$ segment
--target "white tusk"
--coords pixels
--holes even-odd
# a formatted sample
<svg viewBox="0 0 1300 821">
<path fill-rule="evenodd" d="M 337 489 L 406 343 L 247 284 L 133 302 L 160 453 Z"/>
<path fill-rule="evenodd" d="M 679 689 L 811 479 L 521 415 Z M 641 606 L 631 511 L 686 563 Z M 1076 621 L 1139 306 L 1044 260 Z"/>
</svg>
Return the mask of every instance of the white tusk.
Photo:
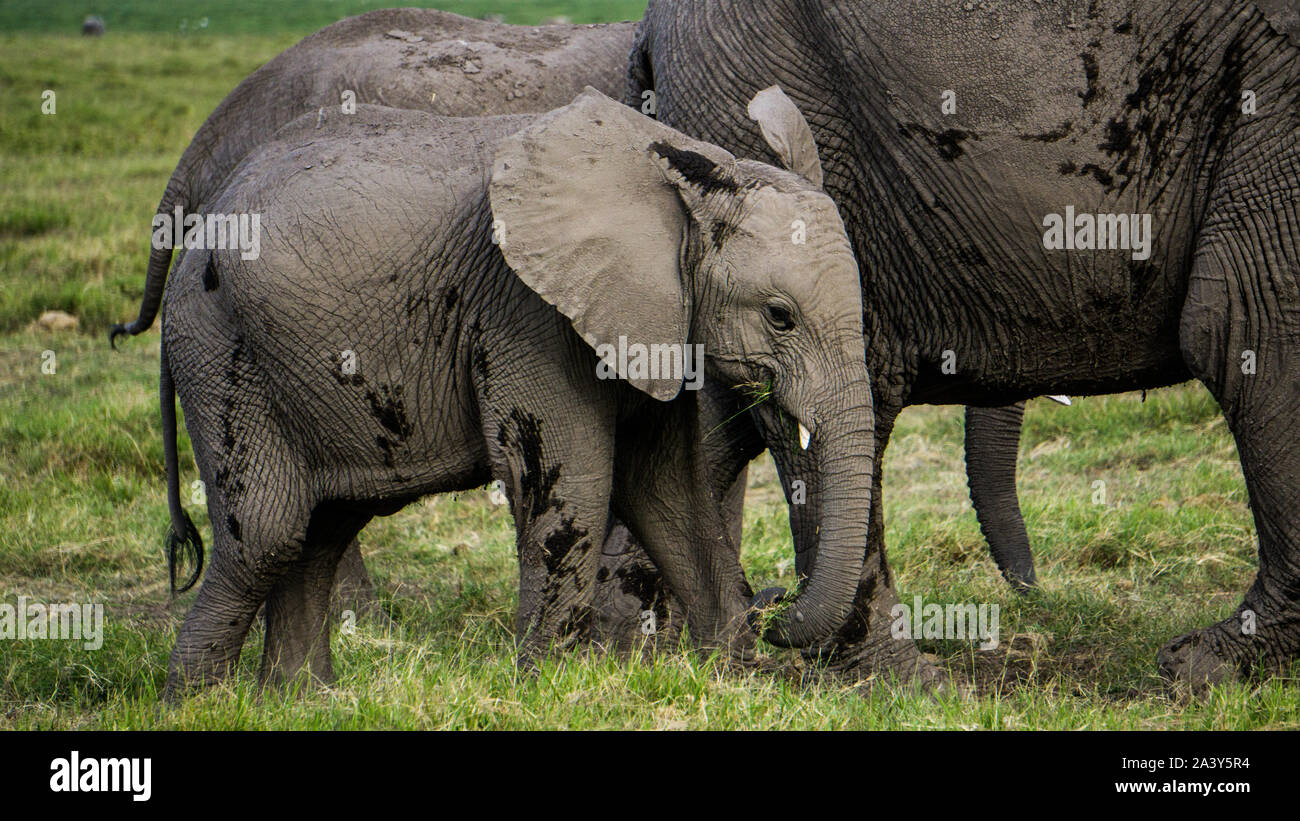
<svg viewBox="0 0 1300 821">
<path fill-rule="evenodd" d="M 805 450 L 809 447 L 811 436 L 810 431 L 800 422 L 798 426 L 801 448 Z"/>
<path fill-rule="evenodd" d="M 1070 406 L 1072 403 L 1069 397 L 1064 395 L 1049 395 L 1046 397 L 1062 405 Z"/>
</svg>

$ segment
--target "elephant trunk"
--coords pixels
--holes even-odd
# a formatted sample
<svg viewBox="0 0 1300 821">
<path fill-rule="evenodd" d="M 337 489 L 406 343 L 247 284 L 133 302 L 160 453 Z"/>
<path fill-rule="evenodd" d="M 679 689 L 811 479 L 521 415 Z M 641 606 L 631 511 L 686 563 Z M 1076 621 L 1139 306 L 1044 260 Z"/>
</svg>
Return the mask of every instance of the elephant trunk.
<svg viewBox="0 0 1300 821">
<path fill-rule="evenodd" d="M 814 410 L 817 421 L 811 443 L 820 486 L 818 547 L 806 580 L 797 596 L 783 598 L 784 607 L 768 625 L 763 636 L 771 643 L 785 647 L 805 647 L 825 639 L 840 627 L 849 614 L 865 555 L 873 476 L 875 436 L 869 383 L 865 376 Z"/>
<path fill-rule="evenodd" d="M 1016 484 L 1017 459 L 1024 407 L 1023 403 L 997 408 L 967 407 L 965 414 L 965 448 L 969 490 L 981 529 L 999 569 L 1018 592 L 1023 592 L 1036 584 L 1034 561 L 1018 498 Z"/>
</svg>

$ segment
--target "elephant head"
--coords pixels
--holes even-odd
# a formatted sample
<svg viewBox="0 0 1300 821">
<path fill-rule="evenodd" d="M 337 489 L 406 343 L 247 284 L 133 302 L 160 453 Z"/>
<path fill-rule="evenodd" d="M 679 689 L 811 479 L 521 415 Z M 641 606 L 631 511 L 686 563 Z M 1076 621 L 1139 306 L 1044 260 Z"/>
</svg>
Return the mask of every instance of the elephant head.
<svg viewBox="0 0 1300 821">
<path fill-rule="evenodd" d="M 660 401 L 671 401 L 684 388 L 681 372 L 637 368 L 634 357 L 610 356 L 639 344 L 652 351 L 703 349 L 708 378 L 748 389 L 785 418 L 784 435 L 799 437 L 804 448 L 815 442 L 821 512 L 818 561 L 803 585 L 768 623 L 766 637 L 783 645 L 804 646 L 829 636 L 848 615 L 864 555 L 874 453 L 873 410 L 862 342 L 861 283 L 845 230 L 833 202 L 821 189 L 821 170 L 811 131 L 796 107 L 774 86 L 756 95 L 748 109 L 787 169 L 736 158 L 716 146 L 692 139 L 589 89 L 568 106 L 549 113 L 498 146 L 489 193 L 503 256 L 522 281 L 558 309 L 603 359 L 599 366 Z"/>
</svg>

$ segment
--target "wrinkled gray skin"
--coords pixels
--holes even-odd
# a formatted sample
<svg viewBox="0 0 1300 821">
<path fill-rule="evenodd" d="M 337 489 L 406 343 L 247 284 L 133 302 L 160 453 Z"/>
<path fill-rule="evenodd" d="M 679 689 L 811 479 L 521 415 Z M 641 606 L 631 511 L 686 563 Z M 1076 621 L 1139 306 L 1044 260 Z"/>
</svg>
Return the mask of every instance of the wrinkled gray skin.
<svg viewBox="0 0 1300 821">
<path fill-rule="evenodd" d="M 588 85 L 610 96 L 621 95 L 635 24 L 524 26 L 490 23 L 432 9 L 383 9 L 343 20 L 303 39 L 254 72 L 224 99 L 199 129 L 171 176 L 156 213 L 170 215 L 178 204 L 186 213 L 201 212 L 235 166 L 252 150 L 293 119 L 312 111 L 339 111 L 348 90 L 357 104 L 373 103 L 449 116 L 474 116 L 539 113 L 567 104 Z M 376 613 L 373 589 L 357 546 L 353 543 L 339 565 L 339 608 Z M 151 249 L 144 299 L 137 320 L 114 328 L 111 336 L 141 333 L 153 325 L 173 254 L 170 248 Z"/>
<path fill-rule="evenodd" d="M 834 204 L 823 192 L 809 128 L 779 90 L 766 92 L 765 103 L 794 116 L 772 126 L 792 172 L 730 157 L 589 90 L 570 105 L 541 117 L 447 118 L 377 106 L 301 117 L 245 158 L 210 202 L 213 212 L 263 214 L 261 257 L 245 262 L 237 251 L 191 251 L 181 260 L 167 287 L 161 358 L 164 416 L 179 395 L 207 496 L 215 543 L 212 562 L 172 654 L 166 691 L 170 697 L 228 676 L 253 617 L 265 602 L 264 681 L 279 682 L 305 669 L 317 680 L 331 680 L 328 600 L 337 562 L 371 517 L 391 514 L 420 496 L 502 481 L 515 516 L 520 564 L 519 655 L 524 666 L 582 636 L 590 619 L 601 543 L 611 511 L 627 523 L 681 601 L 695 642 L 745 658 L 752 645 L 750 596 L 701 453 L 708 420 L 696 414 L 699 395 L 676 380 L 620 371 L 621 378 L 601 378 L 594 347 L 619 341 L 704 345 L 708 380 L 724 386 L 771 385 L 768 404 L 807 427 L 820 459 L 821 545 L 817 571 L 768 626 L 768 638 L 800 646 L 827 638 L 847 614 L 860 569 L 874 446 L 869 382 L 862 353 L 858 273 Z M 193 530 L 176 496 L 174 440 L 169 441 L 169 497 L 176 534 Z M 806 243 L 791 242 L 790 225 L 796 217 L 808 223 Z"/>
<path fill-rule="evenodd" d="M 1037 580 L 1033 557 L 1017 494 L 1016 475 L 1024 402 L 989 408 L 970 406 L 965 407 L 965 452 L 968 484 L 972 503 L 992 556 L 1003 575 L 1016 591 L 1022 592 L 1036 585 Z"/>
<path fill-rule="evenodd" d="M 824 155 L 826 187 L 842 211 L 862 271 L 866 356 L 873 379 L 878 463 L 899 410 L 912 402 L 999 406 L 1041 394 L 1091 395 L 1201 380 L 1217 399 L 1237 443 L 1259 537 L 1260 572 L 1231 617 L 1168 643 L 1157 657 L 1163 675 L 1195 686 L 1282 667 L 1300 654 L 1300 421 L 1300 287 L 1300 53 L 1295 35 L 1296 2 L 1269 3 L 1113 0 L 1000 3 L 993 9 L 932 0 L 832 3 L 767 0 L 699 3 L 652 0 L 630 66 L 628 103 L 655 89 L 660 120 L 747 157 L 770 156 L 756 126 L 733 111 L 753 90 L 778 82 L 807 115 Z M 909 640 L 891 640 L 889 610 L 897 598 L 884 553 L 880 470 L 876 471 L 865 563 L 853 614 L 820 656 L 833 670 L 858 679 L 877 673 L 940 678 Z M 1070 206 L 1087 213 L 1152 214 L 1151 258 L 1138 262 L 1126 251 L 1050 251 L 1043 248 L 1044 217 Z M 801 573 L 817 562 L 815 536 L 793 520 Z M 773 450 L 784 476 L 799 476 L 801 452 Z M 944 351 L 956 352 L 957 374 L 943 374 Z M 944 91 L 955 91 L 956 113 L 940 110 Z M 1246 90 L 1256 94 L 1257 114 L 1241 111 Z M 1255 354 L 1255 373 L 1242 373 L 1247 350 Z"/>
<path fill-rule="evenodd" d="M 430 9 L 384 9 L 343 20 L 309 36 L 251 74 L 225 98 L 198 130 L 169 181 L 156 213 L 170 215 L 178 204 L 188 213 L 201 210 L 240 161 L 283 126 L 306 112 L 340 111 L 345 90 L 354 93 L 356 103 L 372 103 L 448 116 L 482 116 L 544 112 L 570 102 L 586 85 L 611 95 L 620 95 L 635 24 L 577 25 L 529 27 L 490 23 Z M 160 305 L 172 252 L 169 248 L 151 249 L 145 296 L 137 320 L 113 329 L 113 335 L 141 333 L 151 325 Z"/>
<path fill-rule="evenodd" d="M 302 40 L 254 72 L 227 96 L 200 128 L 175 169 L 157 211 L 170 215 L 178 204 L 187 212 L 200 212 L 239 161 L 281 127 L 306 112 L 340 109 L 343 91 L 352 91 L 358 104 L 376 103 L 452 116 L 540 113 L 569 103 L 586 84 L 612 97 L 622 94 L 635 23 L 536 27 L 495 24 L 430 9 L 385 9 L 342 20 Z M 1003 418 L 1009 409 L 970 408 L 967 419 L 967 460 L 972 499 L 997 564 L 1012 583 L 1033 582 L 1032 558 L 1015 491 L 1015 463 L 1019 431 L 1017 414 L 1014 432 Z M 652 564 L 621 525 L 615 525 L 604 548 L 593 640 L 624 649 L 648 636 L 674 645 L 682 618 Z M 338 565 L 336 609 L 378 613 L 374 592 L 357 544 L 352 544 Z M 113 329 L 113 335 L 143 333 L 154 322 L 173 252 L 169 248 L 151 250 L 145 294 L 138 319 Z M 739 545 L 745 474 L 725 492 L 733 536 Z M 642 632 L 647 610 L 657 613 L 653 633 Z"/>
</svg>

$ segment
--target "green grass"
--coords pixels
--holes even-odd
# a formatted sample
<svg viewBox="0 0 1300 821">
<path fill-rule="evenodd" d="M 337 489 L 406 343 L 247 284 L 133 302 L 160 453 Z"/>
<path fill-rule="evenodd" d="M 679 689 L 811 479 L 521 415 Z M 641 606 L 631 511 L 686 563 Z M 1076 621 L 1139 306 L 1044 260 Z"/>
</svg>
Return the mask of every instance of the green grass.
<svg viewBox="0 0 1300 821">
<path fill-rule="evenodd" d="M 0 385 L 0 597 L 103 602 L 108 612 L 103 648 L 91 652 L 72 642 L 0 641 L 0 728 L 558 728 L 1300 728 L 1300 699 L 1287 681 L 1228 686 L 1195 703 L 1171 700 L 1155 674 L 1154 653 L 1170 637 L 1228 615 L 1255 573 L 1254 533 L 1235 450 L 1212 399 L 1198 386 L 1077 401 L 1072 409 L 1037 400 L 1029 408 L 1021 454 L 1021 492 L 1043 590 L 1022 599 L 1009 592 L 989 559 L 968 501 L 962 464 L 960 408 L 913 408 L 902 416 L 887 458 L 886 518 L 891 559 L 904 601 L 997 603 L 1001 608 L 1001 647 L 975 654 L 959 641 L 922 642 L 978 688 L 975 698 L 934 698 L 881 687 L 865 698 L 852 690 L 761 673 L 743 677 L 684 651 L 632 661 L 575 653 L 548 664 L 538 680 L 520 676 L 514 668 L 511 629 L 516 577 L 510 517 L 481 491 L 431 498 L 366 529 L 362 542 L 392 627 L 366 625 L 335 640 L 336 686 L 305 693 L 261 693 L 255 684 L 261 637 L 255 629 L 234 682 L 163 712 L 156 703 L 175 633 L 193 594 L 169 604 L 160 542 L 167 521 L 156 394 L 157 330 L 109 351 L 106 325 L 134 316 L 142 288 L 150 219 L 173 164 L 206 114 L 247 73 L 335 13 L 297 26 L 291 12 L 263 13 L 255 35 L 233 37 L 211 26 L 200 37 L 122 32 L 161 19 L 144 4 L 119 3 L 122 20 L 101 40 L 40 34 L 0 35 Z M 753 471 L 746 513 L 745 561 L 754 584 L 793 584 L 788 531 L 775 473 L 765 460 Z M 87 9 L 62 2 L 19 3 L 0 9 L 0 28 L 57 29 Z M 636 17 L 642 4 L 501 3 L 493 5 L 518 21 L 554 14 Z M 79 331 L 55 333 L 35 329 L 33 321 L 48 308 L 77 315 Z M 42 89 L 58 90 L 57 114 L 39 114 Z M 198 478 L 182 434 L 183 482 Z M 794 654 L 768 650 L 776 666 L 796 668 Z M 355 10 L 356 4 L 309 3 L 296 8 Z M 1107 504 L 1093 504 L 1095 481 L 1105 481 Z M 55 352 L 55 373 L 41 373 L 46 350 Z"/>
<path fill-rule="evenodd" d="M 7 0 L 0 8 L 0 31 L 29 31 L 60 34 L 78 34 L 85 16 L 96 13 L 104 19 L 108 36 L 120 32 L 165 32 L 195 38 L 288 32 L 304 35 L 346 17 L 377 9 L 405 6 L 431 7 L 471 17 L 498 14 L 511 23 L 532 24 L 563 16 L 575 23 L 597 22 L 639 19 L 647 3 L 630 0 L 446 0 L 437 3 L 391 2 L 384 0 L 300 0 L 296 2 L 268 2 L 264 0 L 117 0 L 100 4 L 83 0 Z"/>
</svg>

